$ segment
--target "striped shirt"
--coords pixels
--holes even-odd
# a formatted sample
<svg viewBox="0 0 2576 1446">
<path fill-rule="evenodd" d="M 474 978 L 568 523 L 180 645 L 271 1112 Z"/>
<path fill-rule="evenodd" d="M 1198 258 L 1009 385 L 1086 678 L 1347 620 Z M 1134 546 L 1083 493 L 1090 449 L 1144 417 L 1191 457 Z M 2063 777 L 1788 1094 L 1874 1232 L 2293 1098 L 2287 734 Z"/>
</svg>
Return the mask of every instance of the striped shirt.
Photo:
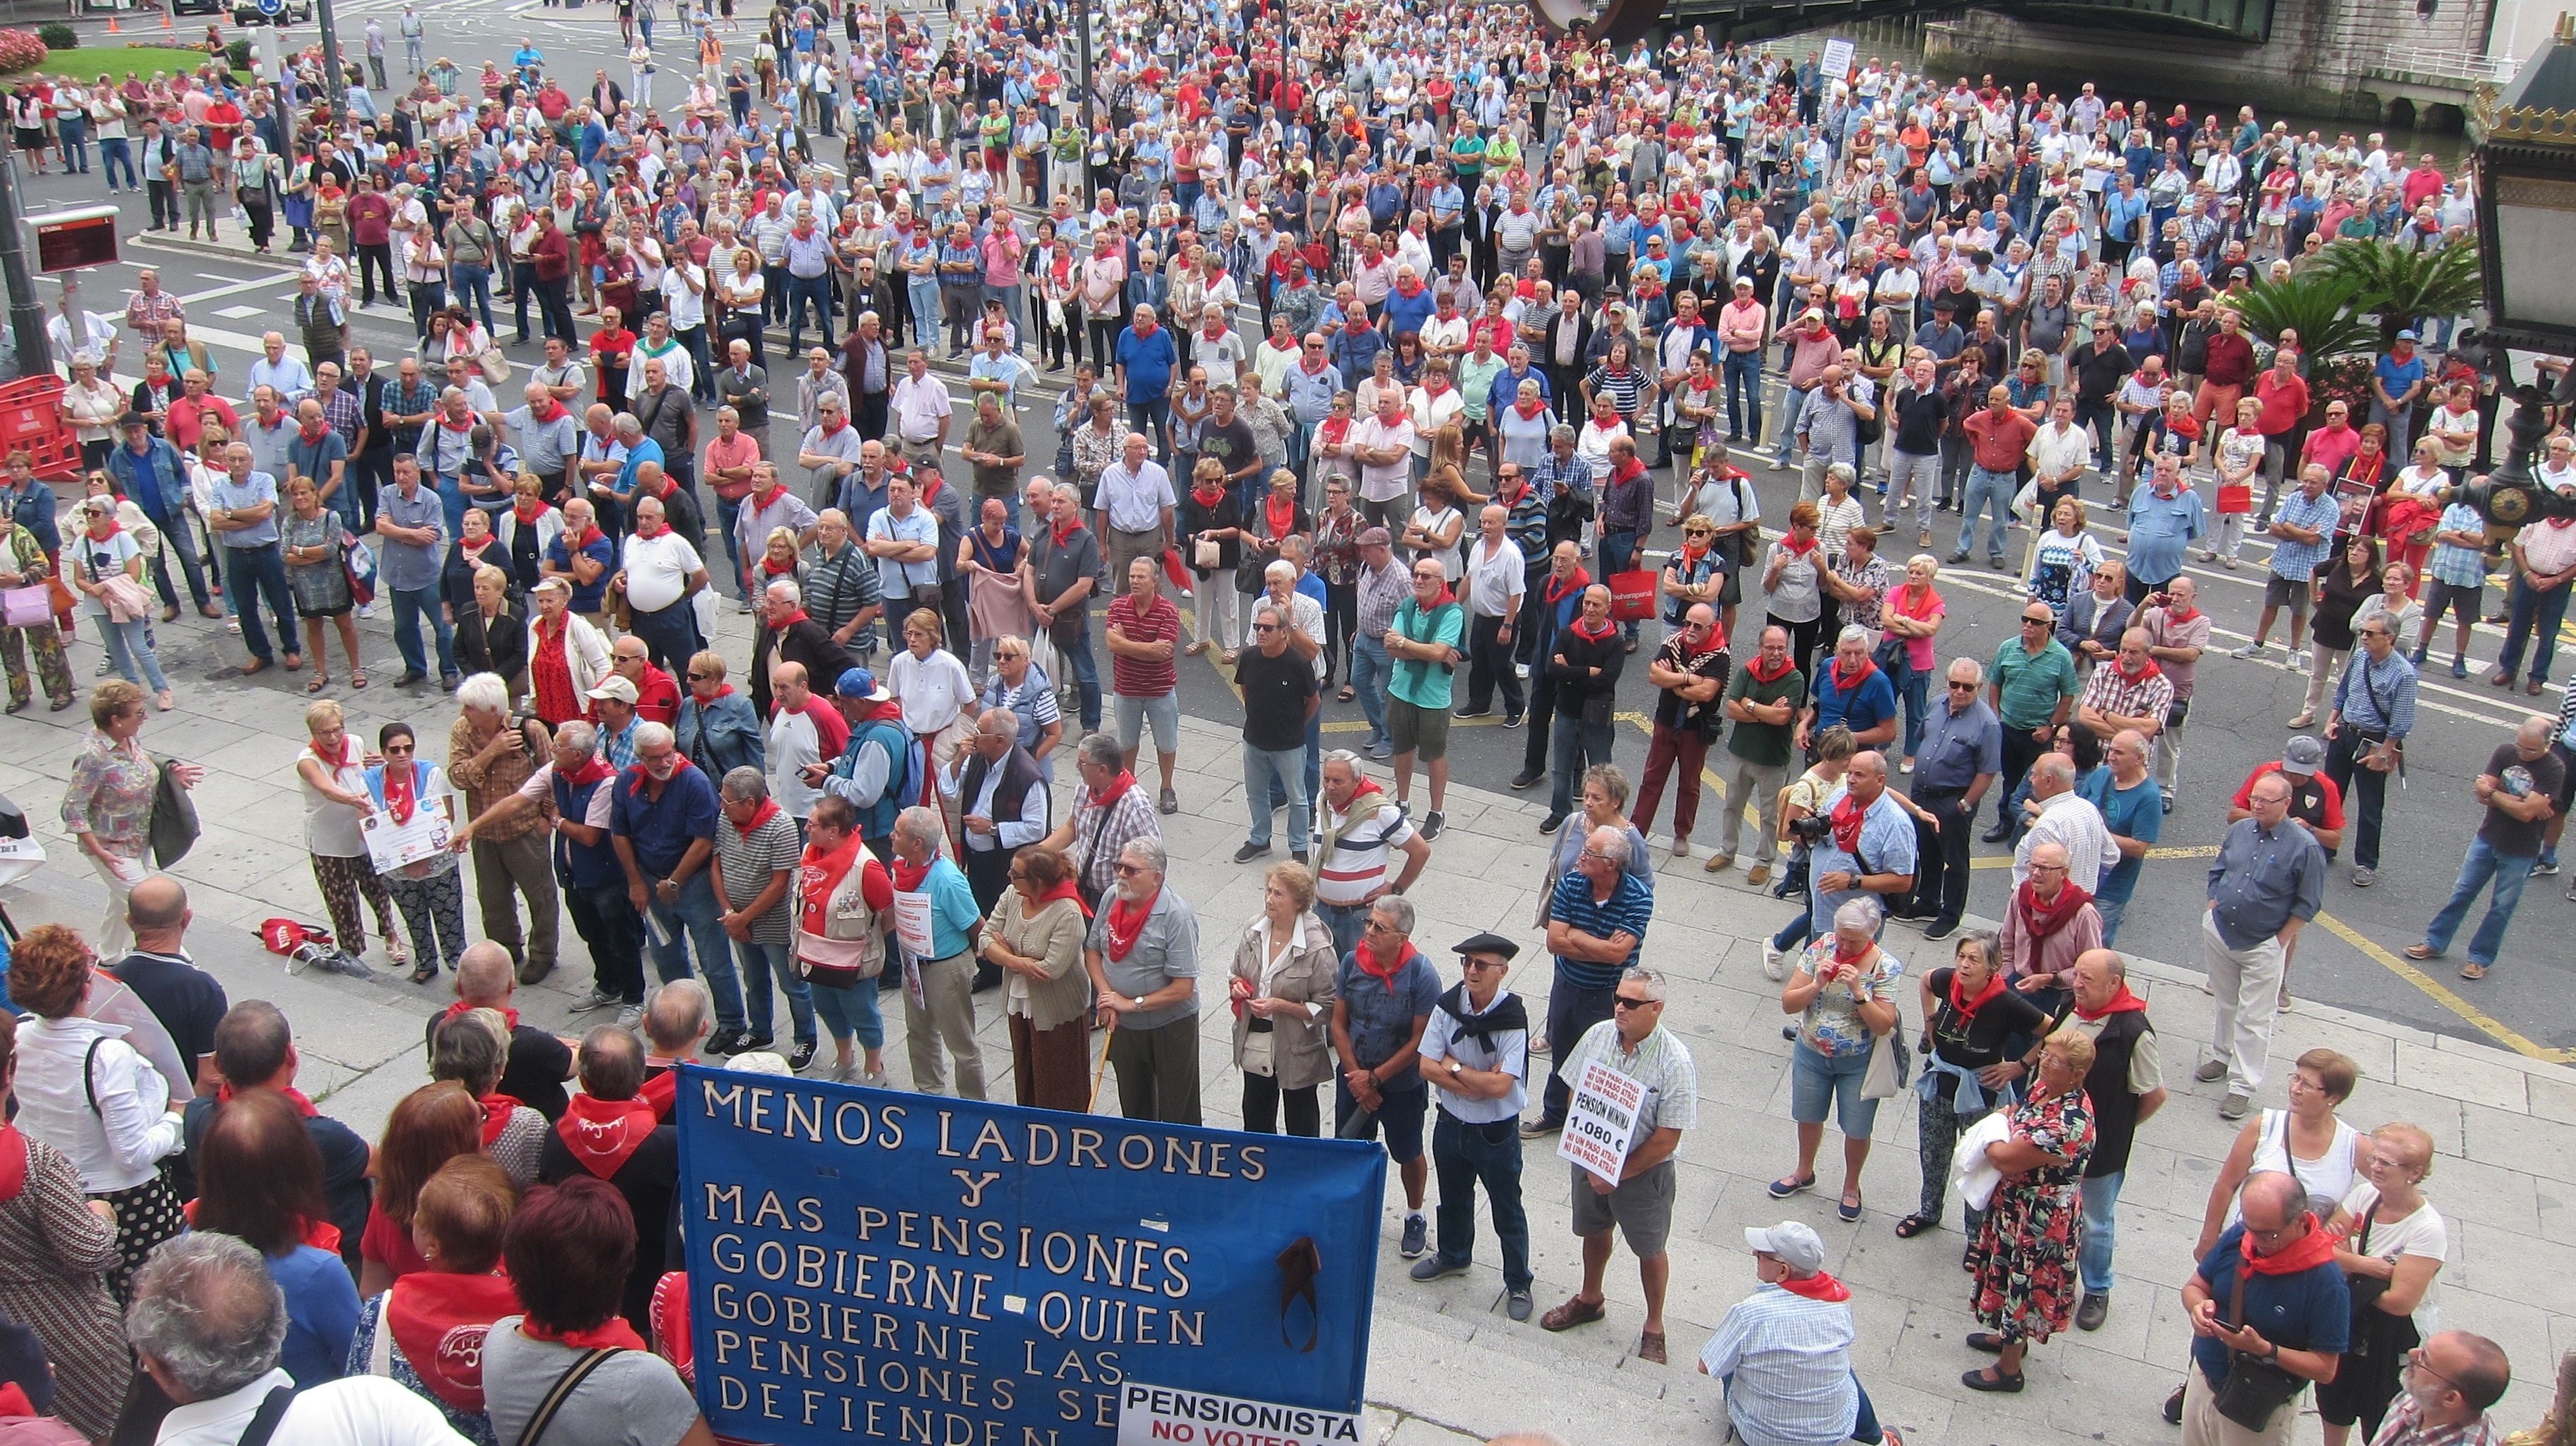
<svg viewBox="0 0 2576 1446">
<path fill-rule="evenodd" d="M 1177 649 L 1182 630 L 1178 607 L 1168 598 L 1158 594 L 1141 609 L 1133 593 L 1122 593 L 1108 605 L 1105 626 L 1131 643 L 1172 642 L 1176 655 L 1156 662 L 1113 653 L 1113 690 L 1118 697 L 1157 698 L 1173 694 L 1177 688 Z"/>
<path fill-rule="evenodd" d="M 1580 988 L 1613 988 L 1624 970 L 1638 961 L 1652 912 L 1653 890 L 1633 875 L 1622 872 L 1608 900 L 1596 900 L 1590 876 L 1570 868 L 1559 877 L 1550 903 L 1550 919 L 1566 923 L 1571 929 L 1605 941 L 1624 931 L 1637 941 L 1625 958 L 1613 963 L 1598 963 L 1557 956 L 1557 964 L 1566 981 Z"/>
<path fill-rule="evenodd" d="M 1631 1051 L 1623 1044 L 1615 1017 L 1592 1025 L 1560 1064 L 1569 1079 L 1579 1079 L 1586 1063 L 1595 1059 L 1638 1081 L 1644 1092 L 1632 1141 L 1640 1143 L 1658 1128 L 1689 1130 L 1697 1123 L 1698 1090 L 1695 1063 L 1688 1049 L 1671 1031 L 1659 1025 Z"/>
<path fill-rule="evenodd" d="M 1319 797 L 1314 831 L 1318 842 L 1316 896 L 1318 904 L 1340 907 L 1354 907 L 1389 879 L 1390 850 L 1399 850 L 1416 835 L 1405 815 L 1381 792 L 1373 791 L 1353 798 L 1356 807 L 1373 798 L 1377 804 L 1371 816 L 1344 824 L 1352 815 L 1334 810 L 1328 801 Z"/>
<path fill-rule="evenodd" d="M 1849 1438 L 1857 1419 L 1857 1388 L 1849 1356 L 1856 1330 L 1848 1303 L 1812 1300 L 1792 1293 L 1777 1284 L 1765 1284 L 1730 1309 L 1701 1353 L 1700 1362 L 1710 1377 L 1724 1381 L 1729 1422 L 1747 1446 L 1833 1446 Z"/>
</svg>

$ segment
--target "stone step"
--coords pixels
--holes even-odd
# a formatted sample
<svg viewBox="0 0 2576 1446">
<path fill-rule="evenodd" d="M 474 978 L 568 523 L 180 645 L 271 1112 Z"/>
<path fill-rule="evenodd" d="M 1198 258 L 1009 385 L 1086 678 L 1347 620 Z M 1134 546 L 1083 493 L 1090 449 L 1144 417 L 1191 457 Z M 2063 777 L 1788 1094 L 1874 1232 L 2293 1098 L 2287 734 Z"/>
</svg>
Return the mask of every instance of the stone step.
<svg viewBox="0 0 2576 1446">
<path fill-rule="evenodd" d="M 1634 1330 L 1612 1322 L 1555 1336 L 1502 1314 L 1499 1284 L 1485 1274 L 1472 1291 L 1455 1279 L 1429 1288 L 1391 1281 L 1381 1285 L 1373 1315 L 1368 1399 L 1448 1429 L 1484 1439 L 1508 1430 L 1549 1430 L 1568 1440 L 1597 1440 L 1605 1406 L 1616 1415 L 1623 1438 L 1638 1441 L 1704 1439 L 1721 1426 L 1724 1411 L 1715 1384 L 1698 1375 L 1687 1354 L 1697 1342 L 1676 1343 L 1673 1364 L 1659 1367 L 1633 1358 Z M 1425 1291 L 1445 1289 L 1453 1294 L 1432 1304 Z"/>
</svg>

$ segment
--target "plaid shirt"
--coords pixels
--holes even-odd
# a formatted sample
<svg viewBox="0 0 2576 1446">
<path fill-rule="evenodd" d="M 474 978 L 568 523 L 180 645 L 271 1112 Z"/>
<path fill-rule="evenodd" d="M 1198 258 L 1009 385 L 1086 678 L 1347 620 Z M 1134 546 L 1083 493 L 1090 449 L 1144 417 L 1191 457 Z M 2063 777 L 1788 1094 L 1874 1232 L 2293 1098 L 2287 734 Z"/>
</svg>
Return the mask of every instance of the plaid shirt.
<svg viewBox="0 0 2576 1446">
<path fill-rule="evenodd" d="M 1659 1025 L 1631 1052 L 1620 1040 L 1616 1019 L 1591 1025 L 1566 1058 L 1563 1064 L 1570 1080 L 1579 1080 L 1584 1064 L 1593 1058 L 1632 1077 L 1645 1089 L 1633 1138 L 1640 1143 L 1660 1127 L 1686 1131 L 1697 1124 L 1698 1089 L 1695 1063 L 1686 1045 L 1668 1029 Z"/>
<path fill-rule="evenodd" d="M 2450 586 L 2482 589 L 2488 571 L 2482 553 L 2478 548 L 2444 542 L 2435 544 L 2427 569 L 2433 578 Z M 2453 502 L 2446 507 L 2437 525 L 2436 531 L 2480 533 L 2485 521 L 2475 508 L 2463 502 Z"/>
<path fill-rule="evenodd" d="M 2487 1415 L 2482 1412 L 2473 1420 L 2456 1424 L 2427 1426 L 2421 1422 L 2421 1407 L 2410 1394 L 2400 1391 L 2394 1411 L 2370 1446 L 2499 1446 L 2501 1438 Z"/>
<path fill-rule="evenodd" d="M 1699 1358 L 1711 1376 L 1725 1381 L 1728 1414 L 1743 1440 L 1762 1443 L 1842 1441 L 1849 1437 L 1857 1416 L 1857 1393 L 1849 1353 L 1856 1334 L 1849 1304 L 1800 1297 L 1775 1284 L 1765 1284 L 1729 1310 Z"/>
<path fill-rule="evenodd" d="M 2080 705 L 2106 714 L 2163 719 L 2174 699 L 2174 685 L 2160 669 L 2134 681 L 2124 676 L 2115 662 L 2095 668 L 2081 696 Z"/>
<path fill-rule="evenodd" d="M 1586 497 L 1594 492 L 1594 470 L 1589 461 L 1578 454 L 1560 457 L 1552 451 L 1530 474 L 1532 485 L 1543 502 L 1551 503 L 1560 488 L 1569 487 Z"/>
<path fill-rule="evenodd" d="M 2309 581 L 2332 550 L 2334 534 L 2341 517 L 2341 503 L 2329 492 L 2310 499 L 2303 490 L 2285 494 L 2274 513 L 2272 522 L 2316 529 L 2320 535 L 2315 543 L 2277 539 L 2270 566 L 2273 575 L 2301 582 Z"/>
<path fill-rule="evenodd" d="M 1160 839 L 1153 803 L 1142 784 L 1131 784 L 1107 810 L 1107 817 L 1093 804 L 1088 783 L 1078 786 L 1073 809 L 1073 843 L 1081 876 L 1105 899 L 1117 885 L 1116 864 L 1126 844 L 1138 838 Z"/>
<path fill-rule="evenodd" d="M 360 399 L 345 384 L 336 388 L 326 397 L 317 390 L 307 395 L 322 404 L 325 421 L 340 437 L 344 444 L 354 450 L 361 413 Z"/>
</svg>

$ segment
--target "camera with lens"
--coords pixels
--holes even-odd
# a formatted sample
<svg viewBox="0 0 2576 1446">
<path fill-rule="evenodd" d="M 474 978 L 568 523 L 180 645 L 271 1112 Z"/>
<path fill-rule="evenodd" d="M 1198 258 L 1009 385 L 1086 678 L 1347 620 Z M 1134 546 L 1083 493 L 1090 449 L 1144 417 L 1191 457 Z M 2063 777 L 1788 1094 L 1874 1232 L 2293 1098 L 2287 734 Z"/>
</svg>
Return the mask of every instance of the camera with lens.
<svg viewBox="0 0 2576 1446">
<path fill-rule="evenodd" d="M 1831 819 L 1823 814 L 1810 814 L 1794 820 L 1784 825 L 1784 831 L 1793 841 L 1811 848 L 1826 839 L 1831 831 Z"/>
</svg>

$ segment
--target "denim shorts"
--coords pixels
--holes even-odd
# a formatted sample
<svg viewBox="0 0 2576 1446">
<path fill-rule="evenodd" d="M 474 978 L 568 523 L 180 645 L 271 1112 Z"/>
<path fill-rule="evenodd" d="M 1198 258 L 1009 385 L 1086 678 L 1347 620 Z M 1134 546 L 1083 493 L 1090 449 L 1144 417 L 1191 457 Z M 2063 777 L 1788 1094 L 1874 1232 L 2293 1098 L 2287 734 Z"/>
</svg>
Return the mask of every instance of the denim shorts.
<svg viewBox="0 0 2576 1446">
<path fill-rule="evenodd" d="M 1150 725 L 1159 755 L 1172 755 L 1178 752 L 1179 711 L 1176 692 L 1152 697 L 1115 696 L 1116 734 L 1123 750 L 1134 750 L 1140 746 L 1146 726 Z"/>
<path fill-rule="evenodd" d="M 1828 1057 L 1801 1039 L 1794 1045 L 1792 1065 L 1792 1118 L 1799 1124 L 1823 1124 L 1830 1102 L 1842 1133 L 1848 1138 L 1861 1139 L 1871 1136 L 1879 1101 L 1862 1098 L 1862 1088 L 1870 1056 L 1868 1052 Z"/>
</svg>

